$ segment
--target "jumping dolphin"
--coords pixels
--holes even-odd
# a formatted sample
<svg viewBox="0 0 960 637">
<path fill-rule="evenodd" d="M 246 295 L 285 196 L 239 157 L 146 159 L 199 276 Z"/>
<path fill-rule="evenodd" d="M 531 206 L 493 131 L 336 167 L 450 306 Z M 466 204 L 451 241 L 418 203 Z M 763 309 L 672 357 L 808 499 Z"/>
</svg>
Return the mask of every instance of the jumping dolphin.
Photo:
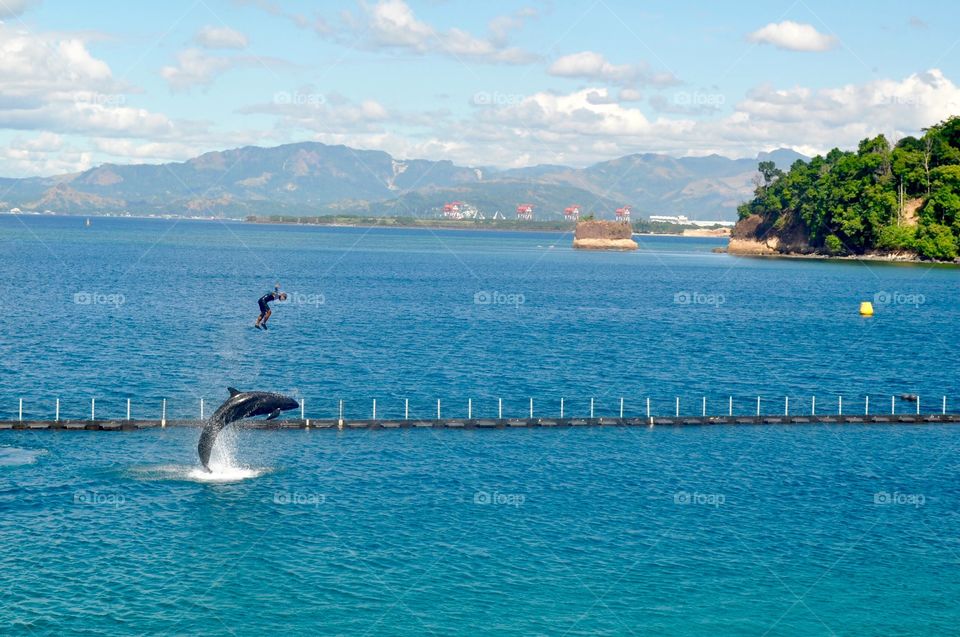
<svg viewBox="0 0 960 637">
<path fill-rule="evenodd" d="M 300 405 L 296 400 L 280 394 L 264 392 L 241 392 L 229 386 L 230 397 L 221 405 L 204 425 L 198 444 L 198 452 L 203 467 L 209 472 L 209 460 L 216 437 L 223 428 L 232 422 L 243 419 L 268 414 L 267 420 L 272 420 L 279 416 L 281 412 L 296 409 Z"/>
</svg>

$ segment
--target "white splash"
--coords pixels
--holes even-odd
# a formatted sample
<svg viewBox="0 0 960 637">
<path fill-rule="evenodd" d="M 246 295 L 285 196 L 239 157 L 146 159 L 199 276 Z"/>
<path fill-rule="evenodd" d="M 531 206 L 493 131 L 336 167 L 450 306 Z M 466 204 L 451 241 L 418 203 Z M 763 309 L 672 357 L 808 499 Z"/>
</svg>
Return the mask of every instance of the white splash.
<svg viewBox="0 0 960 637">
<path fill-rule="evenodd" d="M 12 447 L 0 447 L 0 467 L 13 466 L 22 466 L 36 463 L 38 457 L 47 453 L 45 449 L 27 449 Z"/>
<path fill-rule="evenodd" d="M 211 453 L 209 464 L 210 471 L 205 470 L 197 461 L 197 465 L 164 465 L 136 468 L 132 471 L 144 479 L 169 480 L 182 480 L 206 483 L 226 483 L 237 482 L 258 477 L 270 471 L 269 468 L 247 466 L 237 462 L 234 455 L 237 445 L 237 434 L 233 427 L 228 426 L 218 435 Z"/>
<path fill-rule="evenodd" d="M 257 477 L 263 474 L 265 470 L 245 466 L 238 462 L 235 457 L 238 442 L 236 429 L 232 426 L 227 426 L 219 433 L 215 441 L 208 464 L 210 469 L 209 473 L 201 467 L 195 467 L 186 478 L 201 482 L 234 482 Z"/>
<path fill-rule="evenodd" d="M 192 468 L 184 477 L 187 479 L 199 482 L 218 483 L 235 482 L 258 477 L 267 471 L 265 469 L 238 467 L 216 467 L 211 464 L 211 470 L 209 473 L 201 467 Z"/>
</svg>

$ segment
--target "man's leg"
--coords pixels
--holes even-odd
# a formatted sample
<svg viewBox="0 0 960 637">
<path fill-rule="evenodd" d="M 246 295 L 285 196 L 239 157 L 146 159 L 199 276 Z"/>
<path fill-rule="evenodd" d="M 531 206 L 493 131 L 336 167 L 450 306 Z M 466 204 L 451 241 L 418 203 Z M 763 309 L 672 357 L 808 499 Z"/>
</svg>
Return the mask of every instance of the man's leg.
<svg viewBox="0 0 960 637">
<path fill-rule="evenodd" d="M 272 310 L 268 309 L 264 315 L 261 324 L 264 329 L 267 329 L 267 322 L 270 316 L 271 316 Z"/>
<path fill-rule="evenodd" d="M 262 301 L 258 301 L 258 306 L 260 310 L 260 313 L 256 321 L 255 326 L 259 328 L 263 320 L 269 309 L 269 306 L 265 306 Z"/>
</svg>

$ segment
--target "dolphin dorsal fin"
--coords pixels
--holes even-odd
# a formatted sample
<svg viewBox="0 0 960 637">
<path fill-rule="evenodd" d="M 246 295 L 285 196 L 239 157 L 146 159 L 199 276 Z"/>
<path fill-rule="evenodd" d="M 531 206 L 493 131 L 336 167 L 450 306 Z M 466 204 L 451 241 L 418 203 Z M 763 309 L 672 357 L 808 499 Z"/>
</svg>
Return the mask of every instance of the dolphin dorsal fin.
<svg viewBox="0 0 960 637">
<path fill-rule="evenodd" d="M 228 391 L 230 396 L 232 397 L 242 392 L 233 387 L 228 387 L 227 389 Z"/>
</svg>

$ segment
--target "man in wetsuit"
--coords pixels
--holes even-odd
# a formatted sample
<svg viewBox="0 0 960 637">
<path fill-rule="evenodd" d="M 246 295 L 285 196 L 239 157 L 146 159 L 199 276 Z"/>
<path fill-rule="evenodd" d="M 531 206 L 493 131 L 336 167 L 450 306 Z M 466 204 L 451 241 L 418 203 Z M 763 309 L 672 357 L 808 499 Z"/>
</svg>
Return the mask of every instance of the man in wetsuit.
<svg viewBox="0 0 960 637">
<path fill-rule="evenodd" d="M 255 324 L 256 329 L 267 329 L 267 321 L 272 313 L 268 303 L 277 300 L 283 301 L 287 299 L 286 293 L 280 291 L 277 285 L 273 292 L 268 292 L 258 299 L 260 314 Z"/>
</svg>

